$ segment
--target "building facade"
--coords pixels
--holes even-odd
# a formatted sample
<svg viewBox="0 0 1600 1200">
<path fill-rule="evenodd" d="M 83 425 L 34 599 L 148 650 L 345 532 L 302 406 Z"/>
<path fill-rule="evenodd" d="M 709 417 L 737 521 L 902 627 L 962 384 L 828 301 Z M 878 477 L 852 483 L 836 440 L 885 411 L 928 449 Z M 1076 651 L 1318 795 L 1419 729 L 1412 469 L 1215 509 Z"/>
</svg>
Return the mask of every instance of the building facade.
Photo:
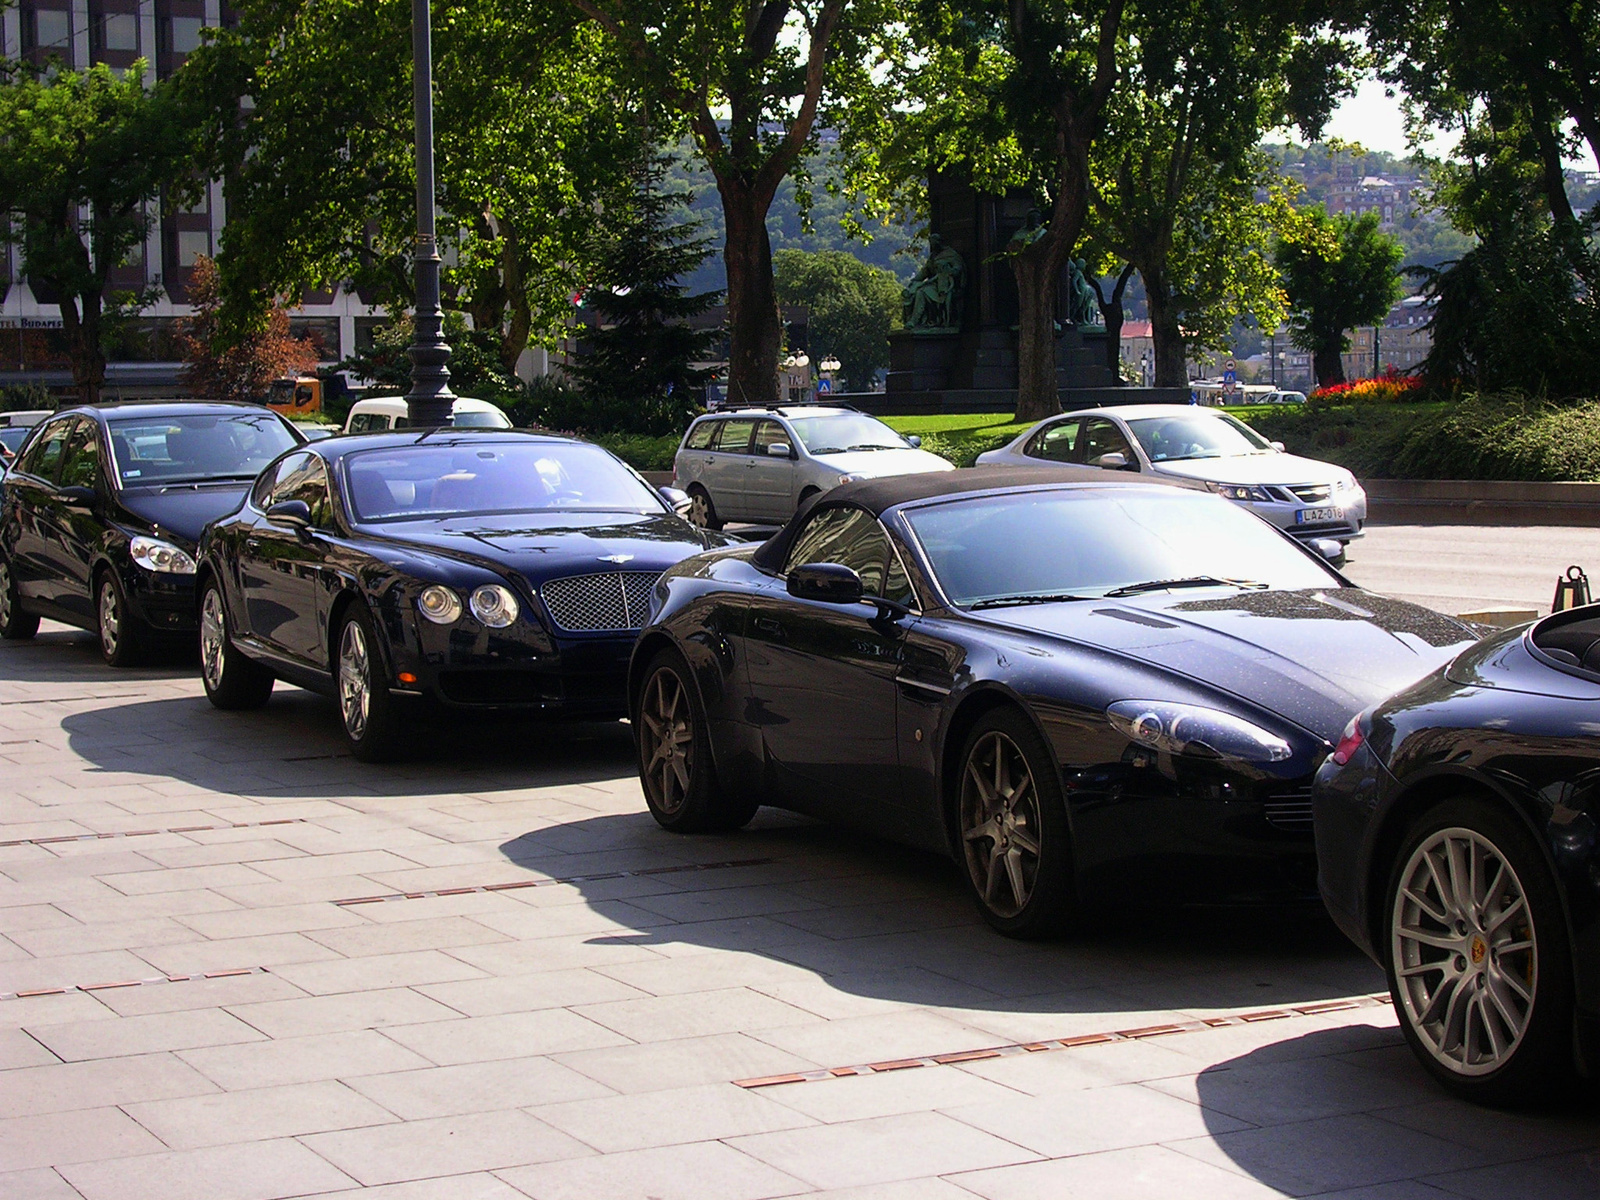
<svg viewBox="0 0 1600 1200">
<path fill-rule="evenodd" d="M 1351 346 L 1342 356 L 1346 378 L 1352 380 L 1368 378 L 1394 371 L 1403 375 L 1413 374 L 1432 350 L 1431 322 L 1433 314 L 1432 307 L 1424 296 L 1411 296 L 1403 299 L 1393 307 L 1383 323 L 1376 327 L 1359 327 L 1351 331 Z"/>
</svg>

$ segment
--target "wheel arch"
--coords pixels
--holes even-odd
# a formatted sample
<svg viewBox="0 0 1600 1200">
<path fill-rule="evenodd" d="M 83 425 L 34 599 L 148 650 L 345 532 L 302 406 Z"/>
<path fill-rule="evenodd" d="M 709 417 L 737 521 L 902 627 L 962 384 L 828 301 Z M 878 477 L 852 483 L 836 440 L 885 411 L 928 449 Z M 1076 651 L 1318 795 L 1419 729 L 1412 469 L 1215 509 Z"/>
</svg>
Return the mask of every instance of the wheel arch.
<svg viewBox="0 0 1600 1200">
<path fill-rule="evenodd" d="M 390 686 L 394 684 L 394 657 L 388 632 L 363 594 L 346 581 L 334 595 L 329 603 L 327 624 L 325 632 L 328 657 L 328 673 L 336 678 L 338 666 L 338 640 L 340 628 L 346 613 L 355 605 L 365 606 L 375 634 L 376 651 Z"/>
</svg>

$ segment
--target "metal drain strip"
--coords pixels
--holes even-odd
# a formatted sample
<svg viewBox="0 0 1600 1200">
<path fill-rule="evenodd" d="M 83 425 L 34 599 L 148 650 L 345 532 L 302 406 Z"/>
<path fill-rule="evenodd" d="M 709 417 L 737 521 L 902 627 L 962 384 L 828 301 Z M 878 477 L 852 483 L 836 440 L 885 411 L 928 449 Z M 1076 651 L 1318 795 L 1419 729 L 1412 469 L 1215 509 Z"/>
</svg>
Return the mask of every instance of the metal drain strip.
<svg viewBox="0 0 1600 1200">
<path fill-rule="evenodd" d="M 1381 994 L 1178 1023 L 1085 1034 L 1065 1038 L 1001 1045 L 957 1052 L 774 1075 L 731 1081 L 740 1088 L 753 1089 L 846 1077 L 875 1075 L 899 1070 L 952 1065 L 983 1060 L 1111 1043 L 1137 1041 L 1176 1034 L 1391 1005 L 1390 996 Z"/>
<path fill-rule="evenodd" d="M 349 906 L 426 898 L 431 898 L 576 884 L 634 877 L 647 877 L 677 873 L 706 871 L 771 864 L 779 860 L 770 857 L 705 863 L 683 864 L 633 870 L 614 871 L 555 878 L 513 881 L 504 883 L 389 894 L 334 900 L 336 906 Z"/>
<path fill-rule="evenodd" d="M 65 994 L 77 992 L 86 993 L 146 985 L 183 982 L 234 977 L 268 973 L 267 967 L 258 966 L 252 967 L 202 973 L 165 975 L 129 980 L 92 984 L 30 989 L 0 993 L 0 1001 Z"/>
<path fill-rule="evenodd" d="M 0 847 L 12 847 L 24 845 L 45 845 L 170 834 L 183 834 L 197 832 L 274 826 L 305 822 L 306 818 L 290 818 L 266 821 L 178 827 L 160 829 L 80 834 L 0 841 Z"/>
</svg>

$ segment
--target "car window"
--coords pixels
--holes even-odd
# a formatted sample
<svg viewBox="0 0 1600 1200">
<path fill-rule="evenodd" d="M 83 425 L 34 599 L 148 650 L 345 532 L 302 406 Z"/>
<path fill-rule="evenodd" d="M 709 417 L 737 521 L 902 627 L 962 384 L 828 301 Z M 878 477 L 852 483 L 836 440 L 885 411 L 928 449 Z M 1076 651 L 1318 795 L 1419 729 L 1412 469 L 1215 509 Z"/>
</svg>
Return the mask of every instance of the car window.
<svg viewBox="0 0 1600 1200">
<path fill-rule="evenodd" d="M 1098 418 L 1084 422 L 1082 434 L 1082 462 L 1092 465 L 1099 456 L 1111 453 L 1122 453 L 1130 464 L 1137 460 L 1120 428 L 1108 419 Z"/>
<path fill-rule="evenodd" d="M 1076 455 L 1080 424 L 1076 419 L 1054 423 L 1037 432 L 1025 446 L 1024 452 L 1026 456 L 1059 463 L 1071 463 L 1081 461 Z"/>
<path fill-rule="evenodd" d="M 56 479 L 60 466 L 67 437 L 74 422 L 70 419 L 63 419 L 47 425 L 38 433 L 17 467 L 18 472 L 34 476 L 53 483 Z"/>
<path fill-rule="evenodd" d="M 720 451 L 734 453 L 742 453 L 747 451 L 752 431 L 756 423 L 753 419 L 736 419 L 723 422 L 714 441 L 713 449 Z"/>
<path fill-rule="evenodd" d="M 903 450 L 909 446 L 902 436 L 881 421 L 864 413 L 840 411 L 824 415 L 791 417 L 790 423 L 809 454 L 820 455 L 855 450 Z"/>
<path fill-rule="evenodd" d="M 183 413 L 172 416 L 146 416 L 109 419 L 109 439 L 117 478 L 123 486 L 204 481 L 214 479 L 253 479 L 272 460 L 299 441 L 288 425 L 274 413 L 245 411 L 234 413 Z"/>
<path fill-rule="evenodd" d="M 360 413 L 353 416 L 350 423 L 351 432 L 357 433 L 384 430 L 388 429 L 388 420 L 386 416 L 376 413 Z"/>
<path fill-rule="evenodd" d="M 510 419 L 499 409 L 487 410 L 462 409 L 453 413 L 450 423 L 455 428 L 489 428 L 500 429 L 513 427 Z"/>
<path fill-rule="evenodd" d="M 1197 412 L 1174 417 L 1139 418 L 1130 421 L 1129 426 L 1152 462 L 1239 456 L 1271 452 L 1271 445 L 1252 429 L 1227 414 Z"/>
<path fill-rule="evenodd" d="M 721 422 L 715 421 L 704 421 L 692 428 L 686 442 L 686 448 L 699 450 L 708 449 L 711 445 L 713 436 Z"/>
<path fill-rule="evenodd" d="M 779 422 L 772 420 L 762 420 L 757 426 L 754 437 L 753 452 L 759 455 L 766 455 L 768 446 L 779 443 L 791 444 L 790 436 Z"/>
<path fill-rule="evenodd" d="M 100 475 L 100 453 L 96 425 L 93 421 L 80 420 L 70 436 L 66 446 L 59 484 L 64 487 L 75 486 L 98 488 Z"/>
<path fill-rule="evenodd" d="M 311 514 L 311 523 L 315 528 L 331 529 L 333 525 L 329 488 L 326 469 L 320 456 L 308 453 L 292 456 L 281 464 L 274 474 L 274 481 L 268 500 L 268 506 L 295 500 L 305 502 Z"/>
<path fill-rule="evenodd" d="M 873 516 L 858 508 L 831 507 L 815 513 L 792 545 L 785 571 L 811 563 L 835 563 L 851 567 L 862 579 L 864 591 L 870 595 L 884 595 L 886 567 L 892 553 L 887 535 Z"/>
<path fill-rule="evenodd" d="M 310 456 L 304 452 L 287 456 L 276 464 L 263 472 L 258 478 L 251 492 L 251 505 L 263 511 L 273 503 L 273 494 L 281 482 L 294 472 L 303 467 L 305 458 Z"/>
</svg>

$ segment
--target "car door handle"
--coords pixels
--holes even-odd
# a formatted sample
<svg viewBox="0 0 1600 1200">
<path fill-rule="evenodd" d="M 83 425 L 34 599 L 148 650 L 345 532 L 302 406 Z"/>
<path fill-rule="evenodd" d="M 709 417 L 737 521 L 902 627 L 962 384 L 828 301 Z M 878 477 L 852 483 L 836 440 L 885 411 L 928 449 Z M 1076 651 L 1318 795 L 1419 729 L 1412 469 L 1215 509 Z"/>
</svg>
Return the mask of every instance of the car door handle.
<svg viewBox="0 0 1600 1200">
<path fill-rule="evenodd" d="M 758 616 L 754 620 L 755 629 L 764 633 L 781 636 L 783 631 L 782 623 L 774 618 Z"/>
<path fill-rule="evenodd" d="M 258 538 L 252 537 L 248 537 L 245 541 L 245 545 L 246 549 L 253 552 L 258 550 L 260 546 L 260 542 Z"/>
</svg>

